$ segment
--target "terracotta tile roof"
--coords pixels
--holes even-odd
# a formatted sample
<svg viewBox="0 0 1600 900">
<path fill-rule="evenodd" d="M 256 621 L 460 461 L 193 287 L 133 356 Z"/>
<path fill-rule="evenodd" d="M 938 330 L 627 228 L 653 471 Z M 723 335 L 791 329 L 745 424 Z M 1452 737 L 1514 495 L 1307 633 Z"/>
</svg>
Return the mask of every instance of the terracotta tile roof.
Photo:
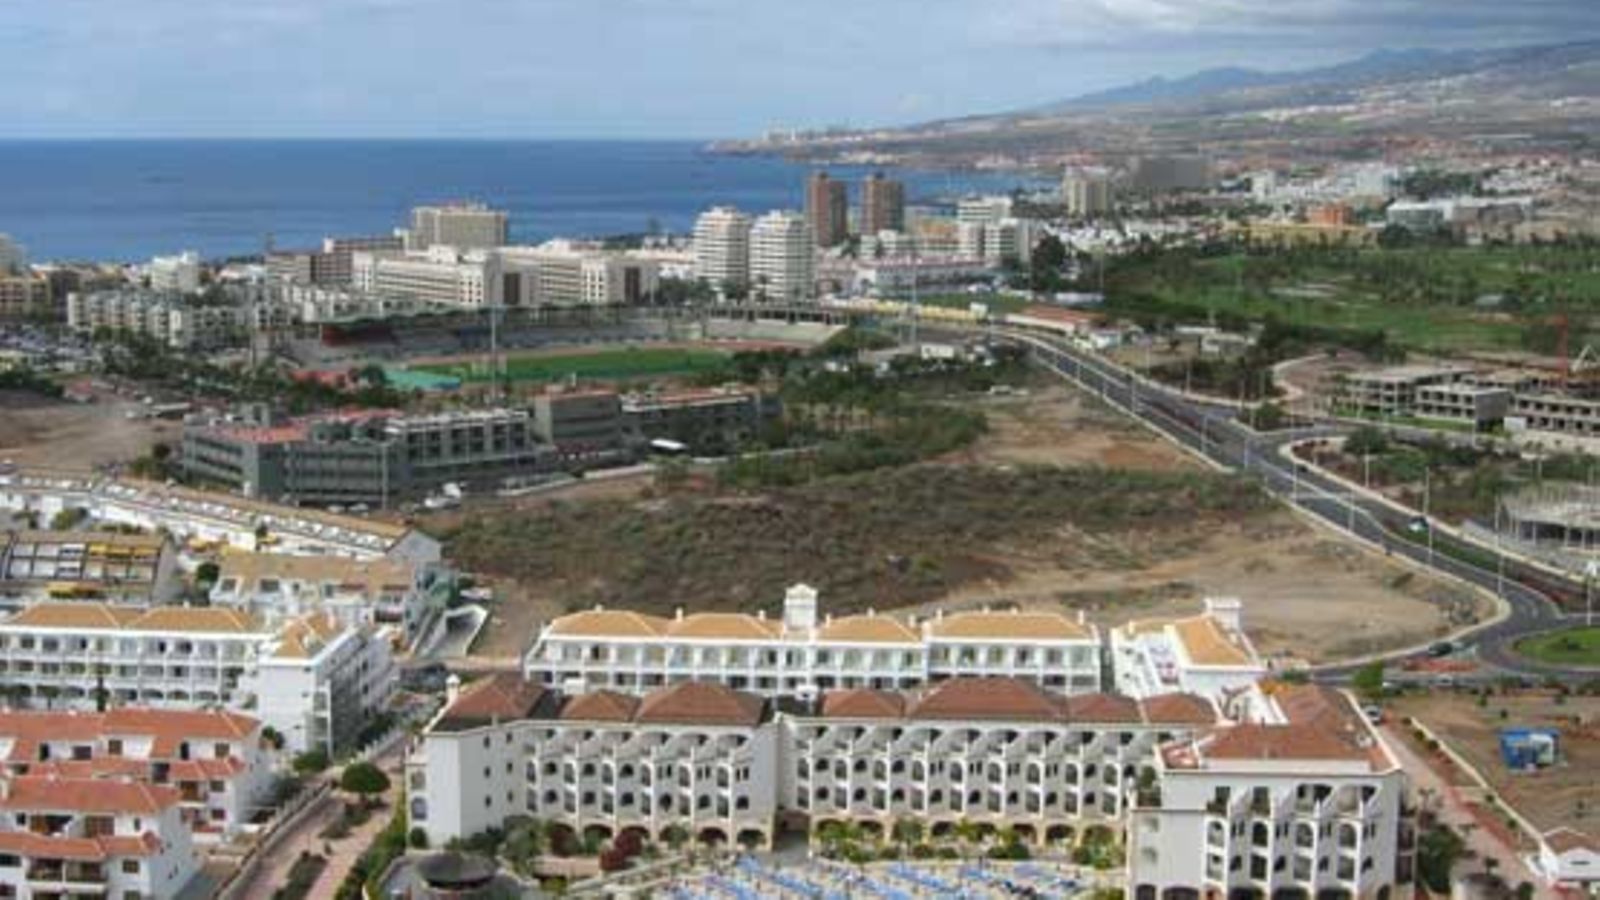
<svg viewBox="0 0 1600 900">
<path fill-rule="evenodd" d="M 737 691 L 723 685 L 706 682 L 685 682 L 656 690 L 643 697 L 636 713 L 636 721 L 643 723 L 671 724 L 751 726 L 760 722 L 765 712 L 766 702 L 758 696 Z"/>
<path fill-rule="evenodd" d="M 780 622 L 737 613 L 700 613 L 686 616 L 682 619 L 668 622 L 667 636 L 678 638 L 707 638 L 733 640 L 750 640 L 767 641 L 781 637 L 782 626 Z"/>
<path fill-rule="evenodd" d="M 1544 833 L 1541 837 L 1541 841 L 1554 852 L 1560 854 L 1575 850 L 1587 850 L 1593 852 L 1600 853 L 1600 841 L 1583 832 L 1567 827 L 1560 827 Z"/>
<path fill-rule="evenodd" d="M 1139 703 L 1145 720 L 1148 724 L 1167 725 L 1208 725 L 1216 723 L 1219 717 L 1216 708 L 1207 700 L 1196 695 L 1180 693 L 1169 693 L 1145 698 Z"/>
<path fill-rule="evenodd" d="M 1139 703 L 1130 697 L 1100 693 L 1069 695 L 1064 700 L 1067 718 L 1074 722 L 1097 723 L 1139 723 L 1143 721 Z"/>
<path fill-rule="evenodd" d="M 1246 723 L 1219 729 L 1194 742 L 1202 758 L 1224 760 L 1310 760 L 1373 761 L 1368 747 L 1363 747 L 1339 735 L 1318 729 L 1292 725 L 1273 725 Z"/>
<path fill-rule="evenodd" d="M 254 618 L 239 610 L 220 608 L 160 607 L 144 610 L 90 602 L 46 603 L 38 603 L 14 615 L 0 623 L 7 626 L 87 630 L 111 630 L 165 632 L 254 633 L 259 631 L 259 625 Z"/>
<path fill-rule="evenodd" d="M 121 629 L 142 615 L 141 610 L 98 603 L 55 603 L 48 602 L 36 604 L 13 615 L 3 622 L 5 626 L 113 630 Z"/>
<path fill-rule="evenodd" d="M 661 618 L 630 611 L 612 610 L 592 610 L 574 613 L 557 618 L 550 625 L 551 633 L 559 635 L 609 637 L 658 637 L 666 634 L 669 622 Z"/>
<path fill-rule="evenodd" d="M 906 707 L 906 698 L 899 693 L 868 689 L 828 691 L 822 698 L 821 716 L 831 718 L 892 719 L 902 718 Z"/>
<path fill-rule="evenodd" d="M 1211 616 L 1203 615 L 1174 622 L 1173 626 L 1190 660 L 1196 664 L 1208 666 L 1247 666 L 1255 664 L 1256 660 L 1236 636 L 1228 632 Z"/>
<path fill-rule="evenodd" d="M 971 612 L 950 614 L 928 622 L 929 634 L 937 638 L 987 640 L 1082 640 L 1094 637 L 1091 629 L 1058 613 L 1026 612 Z"/>
<path fill-rule="evenodd" d="M 330 612 L 322 611 L 307 615 L 286 624 L 280 632 L 272 656 L 283 659 L 309 659 L 314 657 L 344 630 Z"/>
<path fill-rule="evenodd" d="M 566 720 L 621 722 L 631 721 L 640 703 L 639 698 L 609 690 L 596 690 L 569 699 L 561 709 L 560 718 Z"/>
<path fill-rule="evenodd" d="M 475 727 L 497 721 L 505 721 L 529 718 L 549 693 L 543 686 L 512 673 L 499 673 L 474 683 L 464 688 L 453 703 L 444 711 L 437 725 L 446 729 Z"/>
<path fill-rule="evenodd" d="M 1064 707 L 1059 696 L 1047 692 L 1032 682 L 1019 679 L 996 678 L 957 678 L 939 682 L 921 692 L 909 706 L 907 717 L 912 719 L 1055 720 L 1062 716 Z"/>
<path fill-rule="evenodd" d="M 26 774 L 30 776 L 78 779 L 109 778 L 128 778 L 143 779 L 149 777 L 153 760 L 122 757 L 101 756 L 86 760 L 64 759 L 29 764 Z"/>
<path fill-rule="evenodd" d="M 90 813 L 127 813 L 156 814 L 177 804 L 180 798 L 179 793 L 173 788 L 142 783 L 100 779 L 60 778 L 44 776 L 18 776 L 0 781 L 0 809 L 24 811 L 66 811 Z"/>
<path fill-rule="evenodd" d="M 856 615 L 843 617 L 824 623 L 817 631 L 818 640 L 827 641 L 868 643 L 898 643 L 921 644 L 921 636 L 904 622 L 887 615 Z"/>
<path fill-rule="evenodd" d="M 210 710 L 179 710 L 121 707 L 102 713 L 67 711 L 0 711 L 0 747 L 10 746 L 5 758 L 16 763 L 37 760 L 39 744 L 50 742 L 88 742 L 111 737 L 149 737 L 153 739 L 151 758 L 156 759 L 175 755 L 178 744 L 185 740 L 244 740 L 255 734 L 261 723 L 251 717 L 230 711 Z"/>
<path fill-rule="evenodd" d="M 384 558 L 357 561 L 347 557 L 229 552 L 221 556 L 219 582 L 231 578 L 238 578 L 245 592 L 253 592 L 262 579 L 271 579 L 319 584 L 333 583 L 348 589 L 357 589 L 369 595 L 380 593 L 387 589 L 409 589 L 415 578 L 414 568 L 405 562 Z"/>
<path fill-rule="evenodd" d="M 135 856 L 151 856 L 160 853 L 161 841 L 148 831 L 139 837 L 130 836 L 90 838 L 51 837 L 23 831 L 0 831 L 0 851 L 24 857 L 30 857 L 102 862 L 114 857 Z"/>
</svg>

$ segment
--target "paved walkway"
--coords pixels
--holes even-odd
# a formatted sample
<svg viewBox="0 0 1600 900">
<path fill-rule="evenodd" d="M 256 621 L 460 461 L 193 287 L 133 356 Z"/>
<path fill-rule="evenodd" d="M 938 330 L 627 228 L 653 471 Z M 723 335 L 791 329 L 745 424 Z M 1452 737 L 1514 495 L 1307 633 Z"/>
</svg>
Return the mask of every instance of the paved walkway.
<svg viewBox="0 0 1600 900">
<path fill-rule="evenodd" d="M 1515 847 L 1503 841 L 1497 829 L 1485 828 L 1464 801 L 1459 790 L 1445 781 L 1428 761 L 1419 756 L 1390 723 L 1380 726 L 1387 744 L 1392 750 L 1417 791 L 1427 790 L 1435 799 L 1433 807 L 1439 819 L 1462 835 L 1475 858 L 1462 860 L 1457 866 L 1455 874 L 1460 876 L 1483 871 L 1483 859 L 1492 858 L 1499 862 L 1496 872 L 1512 887 L 1525 880 L 1536 886 L 1536 898 L 1559 898 L 1559 894 L 1544 887 L 1539 879 L 1528 869 Z"/>
<path fill-rule="evenodd" d="M 339 886 L 359 858 L 370 846 L 376 837 L 389 823 L 393 815 L 399 812 L 397 806 L 401 801 L 401 787 L 403 774 L 400 769 L 401 758 L 397 746 L 374 761 L 390 776 L 390 789 L 383 797 L 383 808 L 374 808 L 366 822 L 355 828 L 343 838 L 319 843 L 331 844 L 332 852 L 327 865 L 308 894 L 308 900 L 333 900 Z M 343 808 L 336 803 L 335 810 Z"/>
</svg>

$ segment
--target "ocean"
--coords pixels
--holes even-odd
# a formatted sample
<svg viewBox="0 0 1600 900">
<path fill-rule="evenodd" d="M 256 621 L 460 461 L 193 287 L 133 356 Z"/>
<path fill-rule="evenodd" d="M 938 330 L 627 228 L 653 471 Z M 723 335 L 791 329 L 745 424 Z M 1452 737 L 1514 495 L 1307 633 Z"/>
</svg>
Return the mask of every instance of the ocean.
<svg viewBox="0 0 1600 900">
<path fill-rule="evenodd" d="M 0 141 L 0 229 L 25 247 L 31 260 L 143 260 L 155 255 L 195 249 L 208 259 L 260 253 L 269 238 L 277 249 L 313 247 L 325 236 L 385 233 L 405 223 L 410 206 L 456 199 L 479 200 L 509 211 L 513 240 L 533 243 L 555 236 L 590 237 L 643 232 L 654 226 L 672 232 L 688 232 L 697 213 L 714 204 L 732 204 L 752 213 L 803 206 L 803 180 L 812 167 L 767 157 L 735 157 L 705 153 L 700 143 L 595 141 L 152 140 L 144 141 Z M 968 191 L 1004 191 L 1038 184 L 1019 174 L 889 170 L 907 184 L 908 203 L 947 201 Z M 872 170 L 868 167 L 829 166 L 830 173 L 853 182 Z"/>
</svg>

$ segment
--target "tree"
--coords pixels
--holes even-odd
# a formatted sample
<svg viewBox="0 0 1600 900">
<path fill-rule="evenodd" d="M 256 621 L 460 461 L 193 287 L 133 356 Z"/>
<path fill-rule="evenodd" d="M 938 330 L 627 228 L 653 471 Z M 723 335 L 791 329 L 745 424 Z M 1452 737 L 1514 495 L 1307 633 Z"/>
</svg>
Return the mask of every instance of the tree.
<svg viewBox="0 0 1600 900">
<path fill-rule="evenodd" d="M 340 778 L 339 785 L 342 790 L 361 796 L 364 803 L 369 803 L 372 797 L 386 792 L 390 786 L 390 780 L 387 774 L 375 764 L 363 760 L 346 766 Z"/>
<path fill-rule="evenodd" d="M 429 845 L 429 840 L 426 830 L 419 826 L 415 826 L 410 829 L 408 836 L 409 846 L 414 849 L 427 849 Z"/>
<path fill-rule="evenodd" d="M 1466 845 L 1462 837 L 1447 826 L 1440 824 L 1424 833 L 1418 844 L 1418 874 L 1420 879 L 1429 890 L 1441 894 L 1449 892 L 1451 885 L 1451 876 L 1454 866 L 1465 853 Z"/>
<path fill-rule="evenodd" d="M 1382 661 L 1375 661 L 1360 668 L 1352 677 L 1352 687 L 1362 698 L 1370 701 L 1380 699 L 1384 693 L 1384 665 Z"/>
<path fill-rule="evenodd" d="M 1356 455 L 1378 455 L 1386 452 L 1389 447 L 1388 438 L 1381 429 L 1371 426 L 1363 426 L 1358 428 L 1347 437 L 1344 446 L 1345 453 Z"/>
<path fill-rule="evenodd" d="M 328 767 L 330 760 L 326 750 L 318 747 L 299 754 L 293 759 L 292 764 L 294 771 L 302 775 L 308 775 L 321 772 Z"/>
<path fill-rule="evenodd" d="M 195 579 L 197 585 L 210 585 L 215 583 L 220 575 L 220 566 L 214 562 L 208 561 L 202 563 L 196 568 Z"/>
<path fill-rule="evenodd" d="M 895 841 L 902 844 L 916 844 L 921 842 L 924 832 L 923 824 L 916 819 L 902 818 L 895 821 L 892 828 L 892 834 Z"/>
</svg>

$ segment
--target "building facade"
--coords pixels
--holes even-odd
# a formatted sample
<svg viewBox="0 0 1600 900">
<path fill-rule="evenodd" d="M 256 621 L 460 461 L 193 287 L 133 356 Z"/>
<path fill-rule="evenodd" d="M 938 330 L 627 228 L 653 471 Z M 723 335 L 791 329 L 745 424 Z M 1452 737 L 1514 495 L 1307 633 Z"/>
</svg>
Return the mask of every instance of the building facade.
<svg viewBox="0 0 1600 900">
<path fill-rule="evenodd" d="M 805 220 L 809 223 L 815 248 L 826 249 L 838 245 L 848 238 L 848 209 L 847 188 L 844 182 L 832 178 L 825 172 L 816 172 L 807 179 Z"/>
<path fill-rule="evenodd" d="M 694 273 L 696 279 L 707 283 L 720 293 L 745 287 L 750 280 L 752 222 L 746 214 L 730 207 L 716 207 L 698 216 L 694 230 Z"/>
<path fill-rule="evenodd" d="M 858 226 L 859 233 L 863 235 L 876 235 L 882 232 L 902 232 L 906 231 L 905 200 L 905 188 L 902 182 L 885 177 L 882 173 L 874 173 L 863 179 L 861 186 L 860 214 Z"/>
<path fill-rule="evenodd" d="M 1113 200 L 1112 182 L 1108 173 L 1096 171 L 1078 170 L 1068 170 L 1063 179 L 1061 188 L 1062 202 L 1069 216 L 1081 219 L 1103 216 L 1111 211 Z"/>
<path fill-rule="evenodd" d="M 509 218 L 507 212 L 491 209 L 482 203 L 454 203 L 443 205 L 418 206 L 412 210 L 409 230 L 405 236 L 406 246 L 411 249 L 424 250 L 441 245 L 462 250 L 477 249 L 490 249 L 508 244 Z"/>
<path fill-rule="evenodd" d="M 807 301 L 815 297 L 815 282 L 813 230 L 803 216 L 789 211 L 773 211 L 756 220 L 750 231 L 750 276 L 751 294 L 754 299 L 776 303 Z"/>
</svg>

